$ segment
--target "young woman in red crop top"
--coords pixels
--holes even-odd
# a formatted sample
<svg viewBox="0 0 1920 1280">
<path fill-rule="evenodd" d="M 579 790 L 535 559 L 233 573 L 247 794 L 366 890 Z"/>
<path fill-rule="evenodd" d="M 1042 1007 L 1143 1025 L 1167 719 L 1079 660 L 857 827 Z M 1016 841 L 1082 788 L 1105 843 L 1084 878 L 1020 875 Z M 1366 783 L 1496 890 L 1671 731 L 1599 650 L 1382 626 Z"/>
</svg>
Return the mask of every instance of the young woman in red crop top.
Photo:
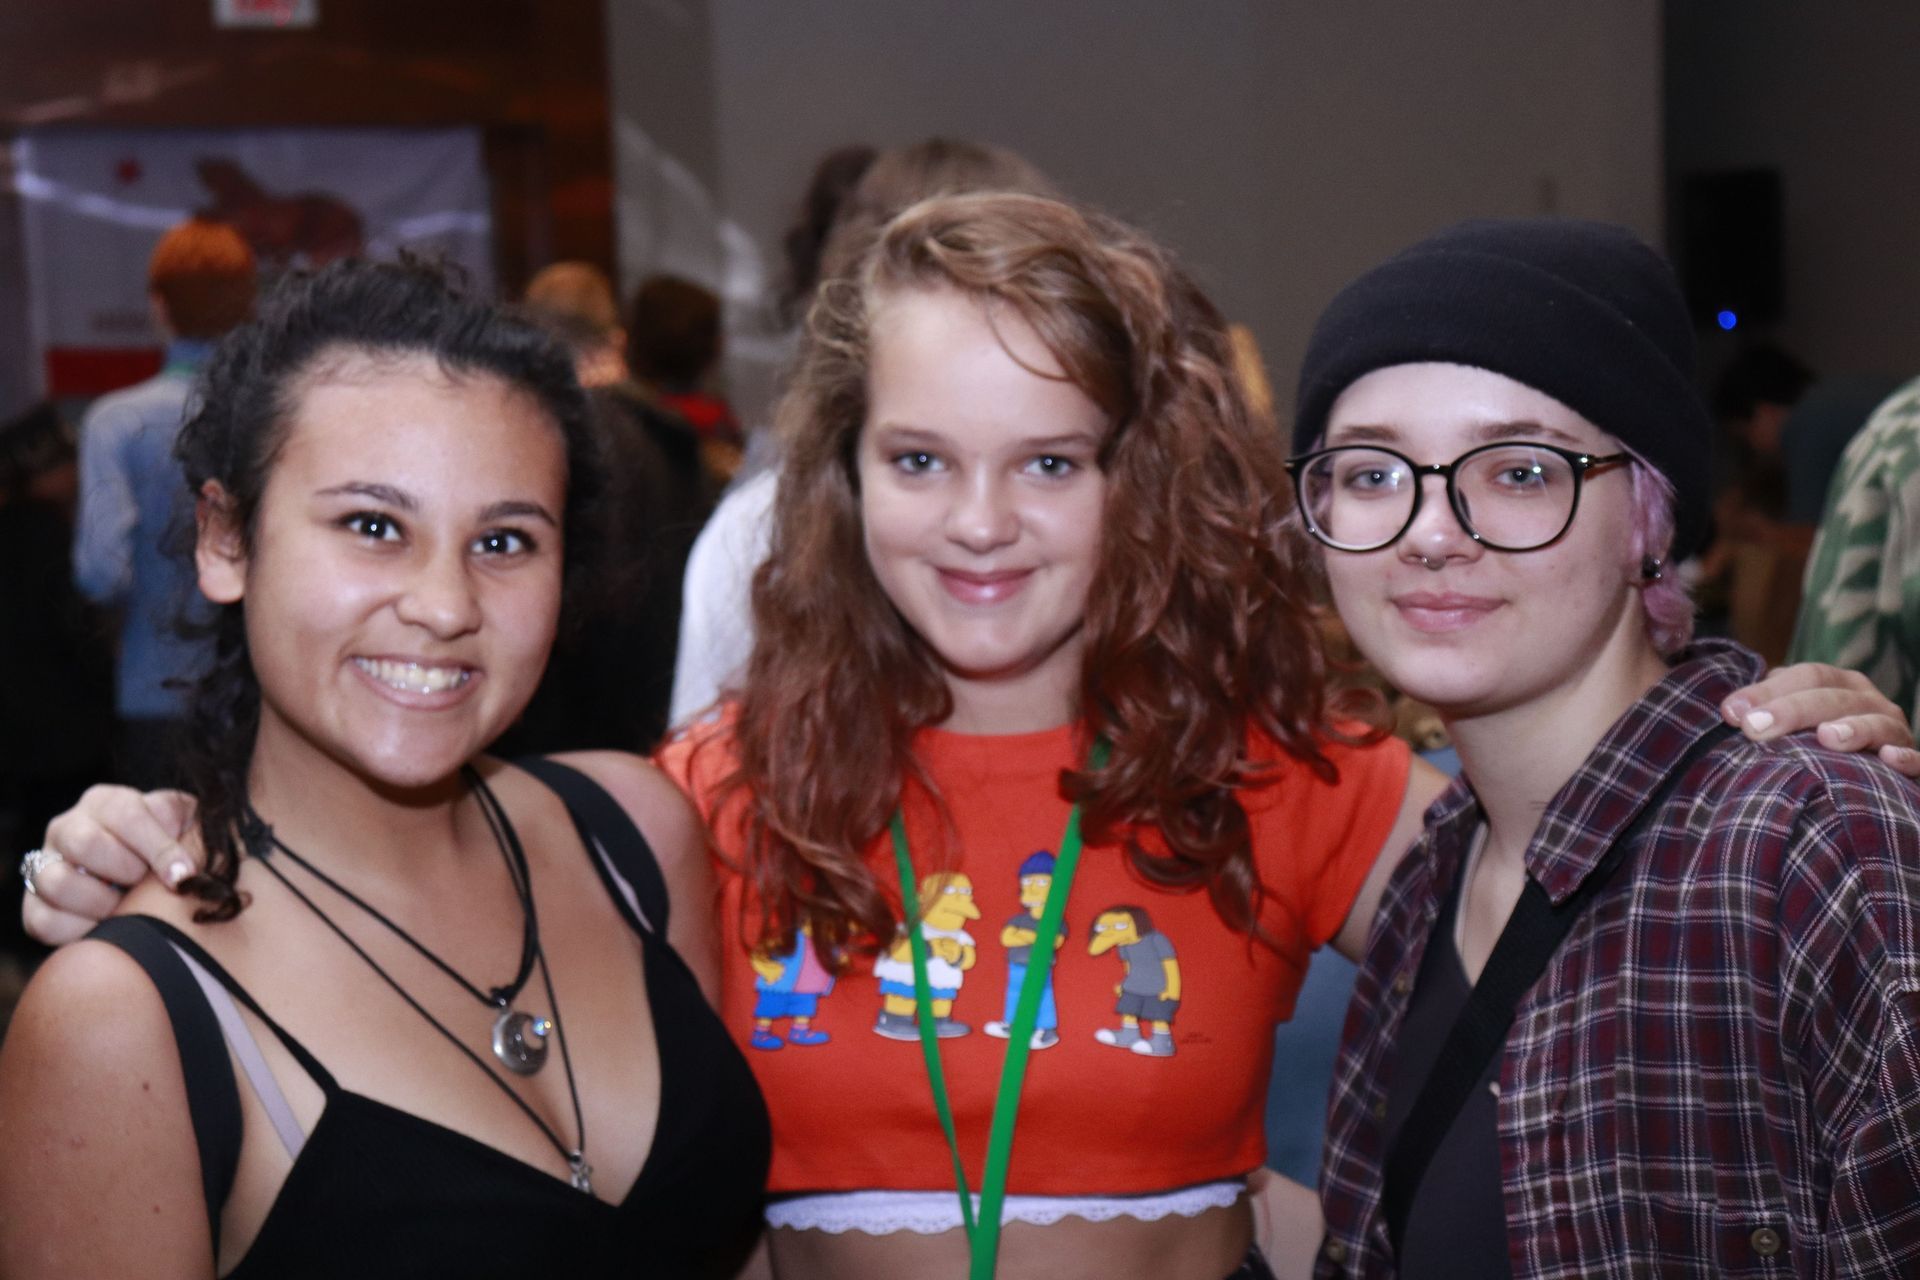
<svg viewBox="0 0 1920 1280">
<path fill-rule="evenodd" d="M 934 1017 L 968 1183 L 977 1186 L 1018 977 L 1038 962 L 1035 935 L 1072 805 L 1079 804 L 1087 838 L 1034 1031 L 1010 1168 L 1000 1276 L 1145 1275 L 1200 1279 L 1262 1274 L 1246 1180 L 1263 1160 L 1261 1123 L 1274 1023 L 1288 1016 L 1311 951 L 1326 942 L 1358 955 L 1384 878 L 1441 782 L 1330 695 L 1300 544 L 1290 529 L 1280 435 L 1246 406 L 1219 314 L 1161 249 L 1126 227 L 1051 200 L 1001 195 L 930 200 L 895 219 L 848 276 L 825 285 L 814 307 L 782 424 L 787 443 L 771 556 L 755 585 L 756 650 L 740 696 L 662 752 L 707 819 L 722 872 L 722 1017 L 752 1062 L 774 1121 L 770 1255 L 781 1278 L 965 1275 L 968 1248 L 919 1044 L 889 823 L 900 812 L 910 850 Z M 1274 1195 L 1262 1241 L 1285 1271 L 1319 1242 L 1318 1208 L 1304 1192 Z"/>
<path fill-rule="evenodd" d="M 756 648 L 739 701 L 663 753 L 703 809 L 724 864 L 722 1017 L 747 1048 L 775 1119 L 772 1252 L 781 1275 L 956 1275 L 966 1263 L 951 1161 L 928 1095 L 888 821 L 902 810 L 931 953 L 929 978 L 963 1161 L 976 1187 L 1011 1014 L 1014 967 L 1024 972 L 1069 809 L 1078 800 L 1088 843 L 1066 912 L 1018 1115 L 1001 1275 L 1098 1272 L 1217 1279 L 1247 1264 L 1253 1229 L 1243 1179 L 1262 1159 L 1261 1120 L 1274 1023 L 1287 1016 L 1311 950 L 1340 934 L 1357 951 L 1370 908 L 1352 909 L 1383 847 L 1404 847 L 1437 783 L 1410 772 L 1406 748 L 1331 707 L 1302 562 L 1287 535 L 1280 437 L 1246 407 L 1221 317 L 1162 250 L 1126 227 L 1051 200 L 995 194 L 927 201 L 892 222 L 858 267 L 817 299 L 782 422 L 788 443 L 769 560 L 755 584 Z M 1110 745 L 1103 768 L 1086 764 L 1095 738 Z"/>
</svg>

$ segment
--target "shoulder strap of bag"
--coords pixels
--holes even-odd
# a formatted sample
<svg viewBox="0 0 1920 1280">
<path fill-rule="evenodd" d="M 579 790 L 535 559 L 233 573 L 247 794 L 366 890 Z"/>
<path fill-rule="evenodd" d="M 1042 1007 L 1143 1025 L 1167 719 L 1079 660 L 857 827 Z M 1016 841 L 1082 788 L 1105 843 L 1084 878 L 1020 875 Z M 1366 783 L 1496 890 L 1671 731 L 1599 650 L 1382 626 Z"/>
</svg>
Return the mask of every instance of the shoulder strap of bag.
<svg viewBox="0 0 1920 1280">
<path fill-rule="evenodd" d="M 1391 1147 L 1384 1166 L 1382 1208 L 1395 1256 L 1400 1252 L 1414 1196 L 1437 1149 L 1489 1063 L 1506 1040 L 1519 1000 L 1531 989 L 1582 912 L 1608 883 L 1699 757 L 1737 731 L 1721 724 L 1693 744 L 1658 790 L 1574 893 L 1557 907 L 1531 876 Z"/>
</svg>

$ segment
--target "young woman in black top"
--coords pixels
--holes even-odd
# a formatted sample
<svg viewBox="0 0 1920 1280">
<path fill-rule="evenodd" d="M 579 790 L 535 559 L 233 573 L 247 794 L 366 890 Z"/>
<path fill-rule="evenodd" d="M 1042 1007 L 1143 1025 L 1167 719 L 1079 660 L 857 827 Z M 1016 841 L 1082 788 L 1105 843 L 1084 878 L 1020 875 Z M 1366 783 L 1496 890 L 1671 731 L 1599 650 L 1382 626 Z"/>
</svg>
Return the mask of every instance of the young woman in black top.
<svg viewBox="0 0 1920 1280">
<path fill-rule="evenodd" d="M 469 299 L 428 268 L 357 263 L 295 280 L 219 353 L 178 452 L 198 499 L 196 555 L 201 590 L 220 607 L 217 664 L 195 690 L 197 795 L 206 868 L 179 898 L 150 881 L 97 936 L 52 958 L 21 1000 L 0 1066 L 0 1272 L 10 1276 L 731 1274 L 753 1238 L 767 1159 L 766 1114 L 744 1063 L 701 996 L 712 962 L 706 865 L 695 817 L 674 785 L 637 758 L 601 752 L 516 767 L 481 754 L 519 712 L 541 676 L 568 586 L 585 555 L 594 477 L 584 403 L 566 356 L 530 326 Z"/>
</svg>

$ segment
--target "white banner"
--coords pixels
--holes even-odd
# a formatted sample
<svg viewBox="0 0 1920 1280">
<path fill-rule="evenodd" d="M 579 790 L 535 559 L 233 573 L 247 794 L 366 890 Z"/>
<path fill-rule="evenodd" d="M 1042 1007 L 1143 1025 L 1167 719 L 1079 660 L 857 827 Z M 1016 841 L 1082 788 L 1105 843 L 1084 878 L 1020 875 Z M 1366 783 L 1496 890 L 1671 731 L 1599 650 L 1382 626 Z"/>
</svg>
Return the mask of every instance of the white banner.
<svg viewBox="0 0 1920 1280">
<path fill-rule="evenodd" d="M 161 345 L 149 315 L 145 277 L 148 259 L 162 233 L 196 212 L 230 222 L 252 243 L 266 280 L 291 267 L 310 266 L 357 253 L 384 259 L 405 248 L 459 262 L 479 290 L 493 286 L 490 198 L 478 131 L 365 129 L 123 130 L 51 128 L 24 131 L 15 142 L 15 185 L 21 198 L 31 328 L 49 395 L 87 395 L 111 388 L 86 384 L 121 380 L 128 358 Z"/>
<path fill-rule="evenodd" d="M 214 0 L 213 18 L 216 28 L 309 29 L 318 24 L 318 0 Z"/>
</svg>

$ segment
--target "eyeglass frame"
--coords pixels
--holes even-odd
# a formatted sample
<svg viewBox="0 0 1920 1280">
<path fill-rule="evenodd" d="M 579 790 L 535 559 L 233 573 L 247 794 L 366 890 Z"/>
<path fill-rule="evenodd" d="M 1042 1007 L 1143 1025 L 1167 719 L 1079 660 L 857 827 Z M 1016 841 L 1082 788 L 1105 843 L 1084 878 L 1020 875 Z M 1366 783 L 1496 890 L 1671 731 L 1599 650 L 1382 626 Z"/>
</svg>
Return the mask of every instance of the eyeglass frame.
<svg viewBox="0 0 1920 1280">
<path fill-rule="evenodd" d="M 1289 458 L 1284 464 L 1292 479 L 1297 509 L 1308 532 L 1323 546 L 1339 551 L 1362 555 L 1390 547 L 1404 536 L 1418 518 L 1425 493 L 1424 479 L 1429 475 L 1443 478 L 1449 508 L 1462 529 L 1473 541 L 1494 551 L 1520 553 L 1547 548 L 1565 536 L 1577 513 L 1584 481 L 1589 471 L 1634 461 L 1632 455 L 1625 452 L 1603 455 L 1581 453 L 1538 441 L 1506 440 L 1475 446 L 1446 464 L 1420 464 L 1396 450 L 1379 445 L 1358 443 L 1332 446 Z M 1518 447 L 1542 450 L 1559 456 L 1573 468 L 1573 494 L 1564 523 L 1550 538 L 1525 546 L 1511 546 L 1492 542 L 1474 528 L 1463 508 L 1455 479 L 1457 469 L 1470 458 L 1490 451 Z M 1405 522 L 1391 537 L 1369 546 L 1355 547 L 1336 544 L 1319 528 L 1310 513 L 1303 488 L 1303 474 L 1314 461 L 1333 453 L 1367 451 L 1386 454 L 1406 464 L 1414 481 L 1413 501 Z"/>
</svg>

